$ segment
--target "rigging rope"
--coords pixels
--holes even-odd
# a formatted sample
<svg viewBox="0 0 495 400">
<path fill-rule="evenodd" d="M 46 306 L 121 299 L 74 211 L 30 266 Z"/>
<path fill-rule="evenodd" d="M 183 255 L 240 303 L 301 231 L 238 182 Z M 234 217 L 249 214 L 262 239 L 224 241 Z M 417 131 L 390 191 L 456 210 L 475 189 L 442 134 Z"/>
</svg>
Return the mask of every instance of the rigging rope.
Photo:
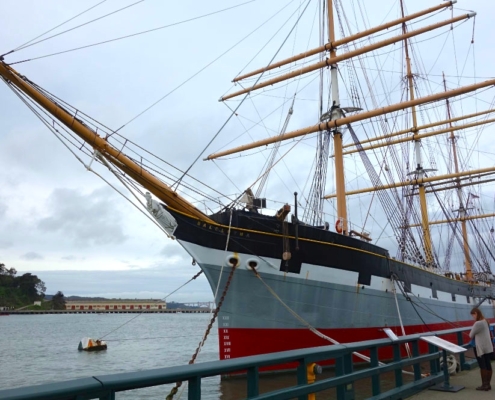
<svg viewBox="0 0 495 400">
<path fill-rule="evenodd" d="M 101 340 L 105 337 L 118 330 L 146 312 L 144 310 L 126 322 L 99 338 L 99 340 Z M 162 298 L 162 300 L 166 299 L 166 298 L 180 289 L 198 277 L 203 271 L 200 271 L 188 281 L 177 289 L 172 292 L 168 295 Z M 133 339 L 119 339 L 121 340 L 131 340 Z M 118 339 L 113 339 L 113 341 L 115 341 L 120 340 Z"/>
<path fill-rule="evenodd" d="M 123 36 L 116 38 L 103 41 L 79 47 L 58 52 L 36 57 L 15 62 L 8 64 L 13 65 L 26 62 L 49 57 L 79 50 L 100 45 L 125 39 L 153 32 L 159 30 L 175 26 L 192 21 L 216 14 L 225 11 L 242 6 L 249 3 L 253 2 L 258 0 L 249 0 L 249 1 L 233 6 L 213 12 L 185 20 L 170 24 L 165 25 L 155 28 Z"/>
<path fill-rule="evenodd" d="M 79 28 L 107 17 L 129 8 L 142 2 L 146 0 L 140 0 L 136 2 L 129 5 L 107 14 L 79 25 L 61 32 L 48 37 L 30 44 L 21 46 L 9 52 L 8 54 L 22 50 L 29 47 L 40 43 L 61 35 Z"/>
<path fill-rule="evenodd" d="M 336 346 L 341 343 L 332 338 L 324 334 L 315 328 L 308 322 L 305 320 L 287 305 L 278 295 L 263 279 L 255 268 L 251 267 L 251 269 L 255 275 L 266 288 L 285 309 L 296 319 L 302 324 L 307 327 L 310 331 L 319 337 L 330 342 Z M 353 352 L 352 354 L 357 357 L 365 361 L 370 362 L 371 360 L 370 358 L 358 352 Z M 414 374 L 410 372 L 405 370 L 401 371 L 405 374 Z M 384 363 L 379 361 L 379 365 L 387 365 Z M 267 260 L 263 260 L 268 264 L 271 265 Z"/>
<path fill-rule="evenodd" d="M 69 151 L 90 171 L 94 173 L 125 198 L 154 223 L 164 232 L 169 236 L 166 231 L 142 210 L 138 207 L 104 178 L 86 165 L 67 145 L 59 136 L 59 134 L 39 113 L 27 100 L 31 100 L 21 95 L 12 85 L 8 84 L 8 86 L 44 124 L 48 127 Z M 143 314 L 146 311 L 143 311 L 113 330 L 98 338 L 101 340 L 105 337 L 118 330 Z M 134 194 L 121 179 L 113 168 L 105 161 L 103 157 L 99 158 L 100 162 L 103 161 L 104 163 L 110 170 L 126 187 L 130 192 Z M 162 299 L 165 299 L 195 279 L 203 273 L 202 269 L 188 281 Z M 205 334 L 201 346 L 205 342 L 207 333 Z M 207 332 L 211 329 L 211 326 L 215 319 L 213 319 Z M 219 310 L 220 305 L 217 309 L 217 314 Z M 217 318 L 215 313 L 214 318 Z M 196 356 L 199 352 L 197 350 Z"/>
<path fill-rule="evenodd" d="M 248 91 L 231 114 L 220 128 L 207 144 L 188 168 L 185 172 L 174 185 L 178 186 L 185 175 L 195 164 L 204 153 L 211 144 L 222 131 L 227 124 L 232 118 L 250 94 Z M 311 1 L 312 0 L 308 0 L 306 5 L 300 15 L 284 40 L 269 62 L 266 67 L 267 68 L 271 65 L 282 48 L 292 33 L 307 9 Z M 259 76 L 251 87 L 254 88 L 263 76 L 266 71 L 266 68 Z"/>
<path fill-rule="evenodd" d="M 95 5 L 85 10 L 71 18 L 58 25 L 51 29 L 39 35 L 27 42 L 4 54 L 0 55 L 0 58 L 6 55 L 25 47 L 26 45 L 39 38 L 50 32 L 67 23 L 71 21 L 81 15 L 95 8 L 103 3 L 107 1 L 108 0 L 103 0 L 101 1 Z"/>
<path fill-rule="evenodd" d="M 194 280 L 198 277 L 203 273 L 203 270 L 201 270 L 188 281 L 175 290 L 170 293 L 164 297 L 162 299 L 166 300 L 167 298 L 176 292 L 189 283 L 193 280 Z"/>
<path fill-rule="evenodd" d="M 272 148 L 270 156 L 268 158 L 264 168 L 264 171 L 260 177 L 262 178 L 259 184 L 256 192 L 254 197 L 258 197 L 260 196 L 269 176 L 269 172 L 272 168 L 281 143 L 281 141 L 277 141 Z M 292 102 L 290 106 L 283 126 L 278 136 L 285 134 L 287 128 L 293 113 L 293 109 L 296 96 L 296 94 L 294 94 Z"/>
<path fill-rule="evenodd" d="M 121 138 L 126 142 L 119 141 L 114 135 L 113 139 L 122 147 L 127 146 L 128 151 L 137 155 L 142 161 L 134 161 L 152 172 L 162 176 L 172 182 L 177 178 L 140 154 L 128 145 L 132 145 L 146 153 L 179 172 L 183 174 L 183 171 L 159 157 L 155 155 L 136 143 L 126 138 L 120 134 L 115 135 Z M 84 120 L 88 125 L 92 125 L 95 133 L 98 133 L 98 128 L 102 126 L 107 129 L 107 141 L 109 136 L 108 133 L 112 130 L 91 117 L 55 95 L 37 85 L 33 82 L 27 81 L 28 83 L 41 92 L 53 102 L 62 104 L 70 109 L 73 114 L 73 118 L 78 118 Z M 36 103 L 32 103 L 37 107 L 55 123 L 60 127 L 77 141 L 81 139 L 75 137 L 73 133 L 68 131 L 65 127 L 59 123 L 41 107 Z M 183 184 L 184 187 L 212 201 L 217 202 L 217 200 L 206 193 L 200 191 L 194 187 L 187 184 Z M 189 178 L 211 190 L 223 197 L 229 197 L 224 195 L 216 189 L 193 177 L 188 175 Z M 81 147 L 73 145 L 81 150 L 85 146 L 84 142 L 78 142 Z M 34 102 L 23 93 L 22 93 L 30 102 Z M 86 165 L 81 159 L 79 161 L 86 167 Z M 73 151 L 71 151 L 77 159 L 78 158 Z M 48 123 L 49 130 L 51 128 Z M 101 130 L 105 133 L 105 129 Z M 156 165 L 156 168 L 151 167 Z M 222 206 L 224 204 L 218 203 Z"/>
<path fill-rule="evenodd" d="M 126 126 L 142 115 L 157 104 L 198 75 L 221 58 L 246 39 L 267 23 L 286 8 L 293 0 L 292 0 L 278 11 L 249 33 L 224 52 L 210 62 L 204 66 L 191 76 L 176 87 L 167 93 L 148 107 L 142 111 L 134 117 L 125 123 L 119 128 L 115 132 L 119 131 Z"/>
<path fill-rule="evenodd" d="M 401 217 L 404 213 L 401 201 L 393 201 L 386 190 L 378 190 L 377 195 L 391 225 L 399 246 L 408 246 L 415 258 L 418 264 L 424 266 L 423 257 L 420 252 L 415 240 L 409 229 L 403 229 L 404 221 Z M 359 153 L 374 187 L 379 187 L 383 186 L 380 179 L 366 153 L 365 152 L 351 125 L 349 123 L 347 126 L 356 146 L 360 150 Z M 405 232 L 408 236 L 405 240 L 401 237 Z M 391 191 L 394 193 L 397 191 Z"/>
</svg>

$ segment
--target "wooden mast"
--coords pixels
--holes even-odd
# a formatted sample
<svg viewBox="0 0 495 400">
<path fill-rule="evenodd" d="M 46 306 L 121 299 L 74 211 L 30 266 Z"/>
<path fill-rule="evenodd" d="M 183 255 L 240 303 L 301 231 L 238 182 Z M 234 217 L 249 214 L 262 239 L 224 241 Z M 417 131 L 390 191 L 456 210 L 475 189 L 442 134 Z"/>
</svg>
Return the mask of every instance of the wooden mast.
<svg viewBox="0 0 495 400">
<path fill-rule="evenodd" d="M 82 140 L 105 156 L 114 165 L 121 170 L 129 175 L 158 198 L 169 206 L 179 211 L 195 217 L 203 221 L 213 222 L 210 218 L 160 180 L 143 168 L 120 151 L 112 146 L 109 142 L 100 136 L 81 121 L 47 97 L 41 92 L 33 87 L 28 80 L 2 61 L 0 61 L 0 74 L 9 84 L 13 85 L 79 136 Z"/>
<path fill-rule="evenodd" d="M 302 75 L 319 69 L 328 67 L 330 62 L 335 63 L 352 58 L 359 55 L 371 52 L 372 51 L 401 41 L 408 38 L 419 35 L 423 33 L 437 29 L 443 26 L 449 25 L 462 20 L 470 18 L 476 15 L 476 13 L 469 13 L 416 30 L 378 42 L 374 44 L 370 45 L 336 56 L 334 60 L 326 60 L 302 68 L 272 79 L 265 81 L 236 92 L 221 97 L 219 101 L 223 101 L 244 94 L 249 93 L 255 90 L 275 84 L 293 78 L 298 77 Z"/>
<path fill-rule="evenodd" d="M 491 213 L 489 214 L 477 215 L 467 216 L 460 218 L 444 219 L 446 220 L 429 221 L 429 225 L 433 225 L 449 223 L 459 221 L 463 222 L 471 220 L 482 219 L 488 218 L 495 217 L 495 213 Z M 415 224 L 410 224 L 412 225 L 407 225 L 407 227 L 416 227 L 421 225 Z M 472 269 L 470 272 L 470 276 L 472 277 Z M 467 271 L 466 269 L 466 273 L 467 275 Z"/>
<path fill-rule="evenodd" d="M 430 266 L 434 266 L 433 252 L 430 231 L 428 221 L 428 213 L 425 189 L 423 183 L 419 183 L 419 196 L 421 216 L 425 254 L 426 265 Z M 415 174 L 417 179 L 421 180 L 425 175 L 422 163 L 421 146 L 421 139 L 417 137 L 418 133 L 417 126 L 417 118 L 416 107 L 414 104 L 411 108 L 413 127 L 414 132 L 413 136 L 415 148 L 416 166 Z M 409 88 L 410 100 L 414 101 L 415 97 L 414 90 L 414 83 L 412 71 L 407 38 L 404 38 L 404 47 L 406 62 L 407 77 Z M 402 25 L 403 35 L 407 34 L 407 30 L 405 22 Z M 403 0 L 400 1 L 402 17 L 404 17 L 404 13 Z"/>
<path fill-rule="evenodd" d="M 251 72 L 238 76 L 231 81 L 233 82 L 237 82 L 246 78 L 274 69 L 311 56 L 351 42 L 370 35 L 411 20 L 451 6 L 457 2 L 457 0 L 452 0 L 413 14 L 411 14 L 405 17 L 391 21 L 373 28 L 368 29 L 358 33 L 338 40 L 330 41 L 326 44 L 289 58 L 280 61 L 263 68 L 260 68 Z"/>
<path fill-rule="evenodd" d="M 334 154 L 337 202 L 337 218 L 341 221 L 338 221 L 341 227 L 343 235 L 348 235 L 347 206 L 346 207 L 345 186 L 344 167 L 342 143 L 342 131 L 337 127 L 333 130 L 334 148 Z M 337 64 L 333 61 L 336 57 L 336 50 L 334 46 L 330 50 L 331 88 L 332 92 L 331 120 L 338 120 L 344 116 L 340 108 L 340 104 L 338 78 L 338 73 Z M 330 44 L 335 41 L 335 30 L 333 14 L 333 0 L 327 0 L 328 26 L 328 40 Z"/>
<path fill-rule="evenodd" d="M 397 182 L 390 184 L 372 187 L 351 191 L 346 192 L 346 196 L 372 192 L 394 188 L 402 187 L 412 185 L 417 185 L 431 182 L 435 182 L 449 179 L 451 178 L 464 177 L 472 175 L 480 176 L 486 174 L 491 174 L 495 173 L 495 167 L 489 167 L 481 169 L 465 171 L 457 173 L 448 174 L 435 176 L 436 177 L 424 177 L 420 179 L 417 178 L 406 181 L 401 182 Z M 324 196 L 325 199 L 335 198 L 337 194 L 333 194 Z"/>
<path fill-rule="evenodd" d="M 277 142 L 286 140 L 312 133 L 324 130 L 331 130 L 340 126 L 364 120 L 396 111 L 407 109 L 415 105 L 419 105 L 461 95 L 482 88 L 495 85 L 495 79 L 491 79 L 486 81 L 462 87 L 444 92 L 437 93 L 433 95 L 423 97 L 364 112 L 354 115 L 334 120 L 322 122 L 316 125 L 257 141 L 228 150 L 223 151 L 209 155 L 206 159 L 209 160 L 236 153 L 246 150 L 252 149 Z"/>
<path fill-rule="evenodd" d="M 423 138 L 434 136 L 442 134 L 459 130 L 467 129 L 473 127 L 485 124 L 493 123 L 495 122 L 495 118 L 494 118 L 466 124 L 454 126 L 451 123 L 449 128 L 427 132 L 422 134 L 414 134 L 411 138 L 411 136 L 385 142 L 378 143 L 357 149 L 345 151 L 343 154 L 346 155 L 352 154 L 357 152 L 370 150 L 406 142 L 411 141 L 417 141 Z M 419 126 L 418 129 L 410 128 L 415 130 L 415 132 L 419 132 Z"/>
<path fill-rule="evenodd" d="M 372 137 L 368 139 L 364 139 L 359 142 L 360 146 L 366 143 L 371 143 L 377 141 L 403 135 L 409 133 L 414 133 L 415 130 L 422 130 L 449 123 L 471 118 L 478 116 L 484 115 L 495 112 L 495 109 L 489 109 L 480 112 L 469 114 L 454 118 L 434 122 L 416 127 L 408 128 L 403 130 L 380 136 Z M 356 147 L 356 143 L 351 143 L 342 146 L 343 148 Z M 350 152 L 345 154 L 350 154 Z"/>
<path fill-rule="evenodd" d="M 461 225 L 463 241 L 463 249 L 465 261 L 465 269 L 467 280 L 472 280 L 472 271 L 468 240 L 466 217 L 466 208 L 463 203 L 461 183 L 459 178 L 456 178 L 457 194 L 459 203 L 459 220 L 461 221 Z M 455 173 L 459 173 L 459 168 L 456 144 L 456 139 L 452 123 L 449 123 L 451 129 L 449 138 L 451 141 Z M 449 99 L 447 97 L 446 102 L 448 118 L 451 119 L 451 116 Z M 443 72 L 443 78 L 444 90 L 447 91 L 445 76 Z"/>
</svg>

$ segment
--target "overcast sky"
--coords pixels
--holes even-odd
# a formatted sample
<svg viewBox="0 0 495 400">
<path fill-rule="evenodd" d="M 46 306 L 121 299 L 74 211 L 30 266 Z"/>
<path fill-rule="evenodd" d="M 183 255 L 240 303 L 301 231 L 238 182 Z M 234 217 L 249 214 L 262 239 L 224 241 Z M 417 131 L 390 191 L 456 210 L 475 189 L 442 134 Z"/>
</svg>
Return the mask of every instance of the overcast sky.
<svg viewBox="0 0 495 400">
<path fill-rule="evenodd" d="M 0 92 L 0 261 L 22 272 L 35 272 L 46 284 L 48 294 L 61 290 L 67 295 L 162 298 L 193 276 L 199 269 L 177 243 L 170 240 L 133 206 L 78 162 L 3 83 Z M 197 72 L 201 73 L 123 129 L 123 134 L 179 168 L 186 170 L 231 113 L 218 99 L 221 95 L 232 90 L 231 79 L 238 74 L 279 27 L 285 26 L 246 70 L 266 65 L 280 45 L 306 3 L 302 1 L 258 0 L 228 11 L 140 36 L 14 65 L 17 70 L 39 85 L 113 129 L 118 128 Z M 34 58 L 182 21 L 238 4 L 244 1 L 195 1 L 167 2 L 156 0 L 145 0 L 136 5 L 96 22 L 6 56 L 7 63 Z M 0 4 L 0 54 L 12 50 L 94 5 L 100 1 L 2 0 Z M 262 166 L 247 159 L 235 164 L 232 160 L 218 163 L 199 161 L 191 171 L 192 175 L 227 195 L 236 194 L 252 183 Z M 463 10 L 473 6 L 477 12 L 475 44 L 477 76 L 493 76 L 492 17 L 495 5 L 491 0 L 461 1 L 456 5 Z M 291 202 L 293 191 L 303 191 L 315 145 L 308 141 L 292 162 L 290 171 L 272 180 L 273 193 L 281 194 L 280 202 Z M 297 39 L 290 40 L 276 59 L 317 46 L 316 34 L 305 34 L 303 29 L 311 26 L 317 6 L 314 0 L 308 9 L 309 16 L 294 33 Z M 136 2 L 109 0 L 44 36 L 39 40 Z M 259 137 L 240 134 L 245 126 L 229 124 L 206 153 L 248 142 Z M 213 297 L 205 278 L 200 278 L 167 300 L 179 301 L 208 301 Z M 290 129 L 315 124 L 317 115 L 317 101 L 298 103 Z M 397 1 L 385 0 L 382 8 L 373 6 L 367 10 L 370 24 L 377 24 L 398 17 Z M 458 60 L 450 66 L 453 70 L 473 65 L 465 50 L 470 45 L 472 22 L 467 22 L 459 35 Z M 205 67 L 274 14 L 273 19 L 213 64 Z M 410 13 L 438 4 L 430 0 L 409 2 Z M 260 135 L 277 131 L 285 114 L 278 113 L 274 124 L 264 127 Z M 261 98 L 261 108 L 271 106 L 272 99 Z M 437 53 L 433 52 L 427 58 L 434 59 Z M 299 187 L 292 181 L 302 181 Z"/>
</svg>

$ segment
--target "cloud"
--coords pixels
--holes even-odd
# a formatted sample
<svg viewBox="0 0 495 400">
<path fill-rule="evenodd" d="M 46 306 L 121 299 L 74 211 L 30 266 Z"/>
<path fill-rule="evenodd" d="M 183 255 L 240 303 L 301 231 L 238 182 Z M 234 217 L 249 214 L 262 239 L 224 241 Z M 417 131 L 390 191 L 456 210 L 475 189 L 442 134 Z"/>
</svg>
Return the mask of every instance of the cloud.
<svg viewBox="0 0 495 400">
<path fill-rule="evenodd" d="M 41 255 L 35 252 L 31 252 L 33 251 L 26 253 L 20 257 L 26 260 L 42 260 L 44 257 Z"/>
<path fill-rule="evenodd" d="M 69 261 L 81 261 L 85 259 L 83 257 L 79 257 L 71 255 L 67 256 L 65 256 L 61 257 L 62 260 Z"/>
<path fill-rule="evenodd" d="M 46 232 L 62 234 L 66 237 L 70 238 L 80 246 L 101 245 L 116 243 L 123 243 L 127 238 L 123 231 L 121 222 L 122 216 L 118 208 L 115 204 L 115 193 L 109 188 L 104 187 L 85 195 L 74 189 L 55 189 L 48 200 L 50 216 L 40 219 L 37 227 Z"/>
<path fill-rule="evenodd" d="M 122 271 L 72 271 L 68 270 L 50 271 L 37 271 L 36 275 L 46 284 L 48 294 L 55 293 L 60 290 L 67 296 L 71 295 L 113 298 L 163 298 L 189 280 L 197 272 L 198 267 L 176 267 L 176 273 L 171 273 L 170 268 L 160 267 L 145 268 Z M 213 296 L 205 277 L 202 275 L 195 280 L 191 282 L 166 300 L 183 302 L 192 301 L 210 301 Z"/>
<path fill-rule="evenodd" d="M 9 248 L 13 246 L 13 243 L 10 241 L 0 240 L 0 249 L 5 249 Z"/>
</svg>

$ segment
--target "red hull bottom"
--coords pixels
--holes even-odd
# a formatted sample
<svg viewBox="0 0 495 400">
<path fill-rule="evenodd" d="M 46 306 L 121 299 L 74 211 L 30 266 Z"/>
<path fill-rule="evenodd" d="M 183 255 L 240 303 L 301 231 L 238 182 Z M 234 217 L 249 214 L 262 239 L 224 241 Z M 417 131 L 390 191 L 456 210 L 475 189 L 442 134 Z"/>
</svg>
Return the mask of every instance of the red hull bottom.
<svg viewBox="0 0 495 400">
<path fill-rule="evenodd" d="M 306 348 L 332 345 L 328 341 L 317 336 L 308 329 L 262 329 L 232 328 L 218 328 L 219 336 L 220 359 L 227 359 Z M 368 340 L 383 339 L 387 337 L 381 328 L 376 327 L 370 328 L 324 329 L 318 329 L 322 333 L 340 343 L 360 342 Z M 445 323 L 422 325 L 411 326 L 405 327 L 406 334 L 426 333 L 432 331 L 437 331 L 472 325 L 473 321 L 462 321 L 455 324 Z M 379 352 L 380 360 L 392 359 L 392 348 L 386 347 Z M 273 366 L 266 370 L 281 370 L 296 368 L 296 364 Z M 456 335 L 447 335 L 443 338 L 457 344 Z M 399 337 L 403 335 L 400 327 L 390 327 Z M 428 351 L 426 342 L 421 348 L 422 353 Z M 464 343 L 468 342 L 469 338 L 466 333 L 464 337 Z"/>
</svg>

